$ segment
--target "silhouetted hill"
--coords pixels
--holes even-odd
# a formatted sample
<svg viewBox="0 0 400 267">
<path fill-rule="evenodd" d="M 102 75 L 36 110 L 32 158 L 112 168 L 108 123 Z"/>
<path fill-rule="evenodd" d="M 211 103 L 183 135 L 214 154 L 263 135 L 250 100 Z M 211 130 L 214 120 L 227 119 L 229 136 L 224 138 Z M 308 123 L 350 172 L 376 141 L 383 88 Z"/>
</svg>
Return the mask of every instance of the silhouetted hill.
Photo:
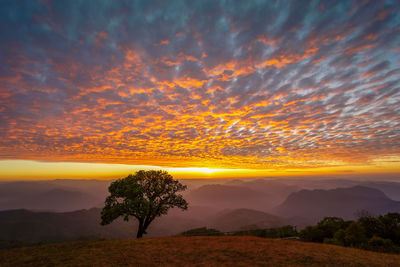
<svg viewBox="0 0 400 267">
<path fill-rule="evenodd" d="M 104 204 L 105 195 L 104 191 L 88 188 L 76 186 L 72 186 L 72 181 L 70 186 L 68 186 L 64 183 L 57 183 L 56 181 L 46 182 L 34 181 L 36 182 L 16 182 L 0 183 L 0 210 L 23 209 L 49 211 L 72 211 L 80 209 L 86 209 L 94 207 L 100 207 Z M 95 183 L 90 183 L 90 185 L 95 185 Z"/>
<path fill-rule="evenodd" d="M 136 236 L 137 226 L 137 221 L 132 219 L 128 222 L 119 219 L 108 225 L 104 226 L 100 226 L 100 215 L 101 209 L 94 208 L 87 210 L 82 210 L 71 212 L 56 213 L 54 212 L 36 212 L 25 210 L 18 210 L 0 211 L 0 241 L 6 246 L 14 242 L 25 244 L 41 242 L 50 242 L 100 238 L 131 238 Z M 186 217 L 171 215 L 156 218 L 149 228 L 147 237 L 158 236 L 165 236 L 177 234 L 190 229 L 203 226 L 204 222 Z"/>
<path fill-rule="evenodd" d="M 168 211 L 168 216 L 175 216 L 194 219 L 199 220 L 201 220 L 205 222 L 209 219 L 210 216 L 212 216 L 221 211 L 221 209 L 217 207 L 213 206 L 198 206 L 189 204 L 188 209 L 184 211 L 180 209 L 174 208 Z"/>
<path fill-rule="evenodd" d="M 287 184 L 281 181 L 273 180 L 258 179 L 254 180 L 245 181 L 239 180 L 233 181 L 227 184 L 234 184 L 237 186 L 245 187 L 265 194 L 265 196 L 268 196 L 261 209 L 264 210 L 268 210 L 273 207 L 281 203 L 286 199 L 288 195 L 294 192 L 298 191 L 302 189 L 300 186 Z"/>
<path fill-rule="evenodd" d="M 325 180 L 305 179 L 232 179 L 219 180 L 215 179 L 190 179 L 181 181 L 189 186 L 188 190 L 183 193 L 189 201 L 191 206 L 203 206 L 205 211 L 199 214 L 204 214 L 208 213 L 205 208 L 215 211 L 230 208 L 247 208 L 270 212 L 272 208 L 282 203 L 289 194 L 304 189 L 330 189 L 355 186 L 360 185 L 378 189 L 394 200 L 400 200 L 400 183 L 380 181 L 361 181 L 341 179 L 329 179 Z M 105 198 L 108 194 L 107 189 L 112 180 L 80 180 L 58 179 L 60 180 L 42 181 L 8 182 L 0 182 L 0 210 L 21 209 L 62 212 L 103 206 Z M 198 218 L 195 213 L 190 213 Z"/>
<path fill-rule="evenodd" d="M 263 192 L 267 192 L 270 194 L 278 192 L 281 194 L 289 194 L 296 191 L 301 190 L 302 188 L 296 185 L 289 185 L 281 181 L 272 180 L 256 179 L 258 180 L 244 181 L 241 185 L 252 189 L 255 190 Z"/>
<path fill-rule="evenodd" d="M 270 196 L 262 192 L 257 191 L 246 187 L 240 186 L 234 186 L 217 184 L 215 185 L 205 185 L 197 189 L 193 190 L 186 195 L 186 199 L 192 204 L 195 205 L 210 206 L 217 207 L 221 209 L 226 208 L 250 208 L 262 210 L 265 209 L 265 203 L 268 203 Z"/>
<path fill-rule="evenodd" d="M 316 189 L 322 189 L 327 190 L 339 188 L 344 188 L 351 187 L 359 185 L 363 182 L 363 180 L 341 179 L 330 178 L 330 179 L 324 178 L 326 179 L 321 179 L 317 177 L 311 177 L 304 179 L 300 178 L 292 179 L 294 178 L 285 179 L 285 183 L 289 185 L 295 185 L 300 187 L 303 189 L 313 190 Z"/>
<path fill-rule="evenodd" d="M 285 179 L 284 183 L 288 185 L 293 185 L 305 189 L 313 190 L 314 189 L 322 189 L 326 190 L 338 188 L 345 188 L 357 186 L 359 185 L 377 189 L 383 192 L 390 198 L 394 200 L 400 201 L 400 183 L 392 181 L 383 181 L 378 177 L 374 178 L 377 180 L 368 180 L 366 181 L 361 177 L 357 180 L 340 178 L 342 179 L 316 179 L 315 177 L 312 179 Z"/>
<path fill-rule="evenodd" d="M 368 187 L 375 188 L 383 192 L 390 198 L 396 201 L 400 201 L 400 183 L 394 182 L 366 182 L 361 184 L 364 185 Z"/>
<path fill-rule="evenodd" d="M 100 224 L 100 209 L 91 209 L 89 210 L 82 210 L 71 212 L 60 213 L 48 212 L 34 212 L 26 210 L 13 210 L 0 212 L 0 240 L 16 240 L 33 243 L 41 241 L 48 242 L 83 239 L 90 238 L 110 237 L 119 238 L 126 238 L 134 236 L 134 227 L 130 223 L 122 224 L 119 223 L 103 227 Z"/>
<path fill-rule="evenodd" d="M 283 221 L 279 217 L 263 212 L 257 210 L 247 209 L 235 209 L 233 210 L 225 210 L 210 218 L 208 225 L 218 230 L 226 232 L 231 231 L 252 229 L 263 228 L 267 228 L 276 227 L 284 225 Z"/>
<path fill-rule="evenodd" d="M 91 208 L 93 209 L 59 213 L 53 212 L 36 212 L 25 210 L 18 210 L 0 211 L 0 242 L 4 248 L 14 243 L 27 244 L 42 242 L 50 242 L 105 238 L 131 238 L 136 236 L 137 226 L 137 221 L 133 218 L 128 222 L 122 220 L 121 218 L 108 225 L 104 226 L 100 226 L 100 215 L 101 209 Z M 190 229 L 206 226 L 213 227 L 223 231 L 228 231 L 281 226 L 285 224 L 279 217 L 259 211 L 248 209 L 243 209 L 225 210 L 221 212 L 214 212 L 210 213 L 202 207 L 193 207 L 193 213 L 187 212 L 180 212 L 171 210 L 169 214 L 155 219 L 148 229 L 146 237 L 168 236 L 175 235 Z M 192 215 L 204 213 L 204 217 L 196 217 Z"/>
<path fill-rule="evenodd" d="M 314 222 L 326 216 L 334 216 L 341 217 L 345 219 L 354 219 L 357 211 L 365 210 L 375 215 L 382 214 L 389 212 L 400 212 L 400 202 L 394 201 L 389 198 L 382 192 L 376 189 L 362 186 L 356 186 L 348 188 L 340 188 L 328 190 L 303 190 L 293 193 L 280 205 L 274 209 L 274 214 L 287 217 L 301 217 L 306 218 Z"/>
</svg>

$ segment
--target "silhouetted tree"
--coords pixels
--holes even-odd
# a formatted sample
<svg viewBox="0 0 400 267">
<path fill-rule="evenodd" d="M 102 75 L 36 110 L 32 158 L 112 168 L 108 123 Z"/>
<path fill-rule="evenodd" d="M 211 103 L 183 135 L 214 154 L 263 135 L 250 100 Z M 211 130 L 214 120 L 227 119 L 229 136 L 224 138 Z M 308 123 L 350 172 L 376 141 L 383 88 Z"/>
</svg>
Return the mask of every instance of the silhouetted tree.
<svg viewBox="0 0 400 267">
<path fill-rule="evenodd" d="M 157 171 L 153 170 L 147 171 L 142 170 L 133 175 L 130 175 L 125 178 L 114 181 L 108 188 L 110 195 L 106 198 L 105 205 L 101 213 L 101 224 L 104 225 L 108 224 L 122 215 L 124 220 L 128 221 L 130 216 L 135 217 L 139 223 L 137 234 L 137 238 L 141 238 L 152 221 L 157 217 L 167 213 L 170 208 L 177 207 L 186 211 L 188 204 L 182 196 L 177 193 L 187 188 L 165 171 Z"/>
</svg>

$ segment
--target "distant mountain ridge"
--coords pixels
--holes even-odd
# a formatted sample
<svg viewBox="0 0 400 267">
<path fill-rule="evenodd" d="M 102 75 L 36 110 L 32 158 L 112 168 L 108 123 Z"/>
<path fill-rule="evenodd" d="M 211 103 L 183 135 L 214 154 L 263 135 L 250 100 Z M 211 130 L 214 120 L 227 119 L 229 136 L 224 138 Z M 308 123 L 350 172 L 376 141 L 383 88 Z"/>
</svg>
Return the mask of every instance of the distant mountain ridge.
<svg viewBox="0 0 400 267">
<path fill-rule="evenodd" d="M 185 211 L 173 209 L 165 216 L 158 218 L 150 226 L 147 237 L 173 235 L 191 229 L 204 226 L 217 228 L 222 231 L 230 231 L 281 226 L 287 224 L 295 225 L 300 229 L 316 222 L 326 216 L 335 216 L 353 220 L 357 211 L 368 210 L 374 215 L 390 212 L 400 212 L 400 203 L 387 196 L 400 196 L 400 183 L 379 181 L 327 180 L 316 181 L 306 180 L 291 180 L 246 179 L 242 180 L 188 181 L 192 189 L 188 189 L 183 197 L 189 201 L 189 210 Z M 116 238 L 126 238 L 135 236 L 137 224 L 134 220 L 127 223 L 120 219 L 105 227 L 100 226 L 100 212 L 107 194 L 107 188 L 111 181 L 86 180 L 53 180 L 55 181 L 0 182 L 0 210 L 4 210 L 0 215 L 0 240 L 17 240 L 30 242 L 62 240 L 72 240 L 97 237 Z M 331 188 L 340 184 L 342 188 Z"/>
<path fill-rule="evenodd" d="M 276 215 L 287 217 L 300 217 L 307 218 L 314 222 L 326 216 L 334 216 L 341 217 L 345 219 L 354 219 L 358 211 L 367 211 L 375 215 L 382 214 L 389 212 L 400 212 L 400 202 L 390 199 L 381 191 L 377 189 L 364 186 L 354 186 L 354 187 L 325 190 L 318 189 L 314 190 L 301 190 L 292 194 L 280 205 L 273 210 Z"/>
<path fill-rule="evenodd" d="M 329 189 L 350 187 L 359 185 L 379 189 L 393 200 L 400 201 L 400 183 L 383 181 L 367 181 L 339 179 L 326 179 L 322 180 L 308 179 L 263 179 L 215 179 L 207 180 L 195 179 L 181 180 L 182 183 L 189 185 L 188 189 L 183 193 L 185 198 L 194 206 L 210 207 L 211 209 L 242 208 L 256 209 L 269 213 L 271 209 L 284 202 L 289 195 L 302 189 Z M 112 180 L 73 180 L 65 179 L 63 180 L 35 181 L 7 181 L 0 182 L 0 210 L 21 209 L 62 212 L 103 206 L 105 197 L 109 194 L 107 189 Z M 61 189 L 60 194 L 51 193 L 53 189 Z"/>
<path fill-rule="evenodd" d="M 23 209 L 43 211 L 73 211 L 81 209 L 88 209 L 94 207 L 102 207 L 105 197 L 104 190 L 90 190 L 97 184 L 94 182 L 85 182 L 92 187 L 86 188 L 72 187 L 62 183 L 62 181 L 35 181 L 33 182 L 14 182 L 0 183 L 0 210 Z M 72 181 L 69 183 L 77 183 Z"/>
<path fill-rule="evenodd" d="M 131 238 L 136 236 L 137 226 L 137 221 L 133 218 L 128 222 L 124 221 L 120 218 L 108 225 L 104 226 L 100 226 L 100 217 L 101 209 L 95 208 L 87 210 L 81 210 L 70 212 L 37 212 L 26 210 L 16 210 L 0 211 L 0 247 L 2 242 L 11 243 L 15 241 L 25 243 L 67 241 L 85 239 L 108 238 Z M 220 212 L 216 212 L 209 216 L 198 219 L 194 218 L 191 213 L 179 212 L 172 212 L 168 215 L 156 218 L 149 228 L 147 237 L 167 236 L 179 234 L 190 229 L 206 226 L 213 227 L 225 232 L 239 230 L 259 228 L 266 228 L 285 225 L 285 223 L 278 217 L 264 212 L 248 209 L 231 209 Z"/>
<path fill-rule="evenodd" d="M 223 184 L 208 184 L 192 190 L 185 195 L 186 199 L 191 203 L 195 205 L 209 206 L 217 206 L 222 209 L 231 208 L 245 208 L 258 210 L 268 212 L 273 207 L 281 203 L 290 193 L 295 192 L 301 189 L 300 187 L 283 183 L 278 181 L 274 181 L 258 179 L 249 181 L 233 180 Z"/>
<path fill-rule="evenodd" d="M 87 210 L 81 210 L 70 212 L 37 212 L 26 210 L 14 210 L 0 211 L 0 241 L 17 241 L 25 243 L 65 241 L 71 240 L 109 238 L 131 238 L 136 236 L 137 226 L 137 222 L 133 217 L 129 222 L 123 221 L 121 217 L 109 225 L 103 226 L 100 225 L 100 217 L 101 209 L 95 208 Z M 192 228 L 203 226 L 204 223 L 188 218 L 173 216 L 165 216 L 156 219 L 149 228 L 149 237 L 173 235 Z"/>
<path fill-rule="evenodd" d="M 263 202 L 267 202 L 269 196 L 262 192 L 259 192 L 249 188 L 240 186 L 223 185 L 219 184 L 214 185 L 205 185 L 193 190 L 186 195 L 186 198 L 190 204 L 191 203 L 195 205 L 212 206 L 220 206 L 220 208 L 247 208 L 251 207 L 257 209 L 263 206 Z"/>
</svg>

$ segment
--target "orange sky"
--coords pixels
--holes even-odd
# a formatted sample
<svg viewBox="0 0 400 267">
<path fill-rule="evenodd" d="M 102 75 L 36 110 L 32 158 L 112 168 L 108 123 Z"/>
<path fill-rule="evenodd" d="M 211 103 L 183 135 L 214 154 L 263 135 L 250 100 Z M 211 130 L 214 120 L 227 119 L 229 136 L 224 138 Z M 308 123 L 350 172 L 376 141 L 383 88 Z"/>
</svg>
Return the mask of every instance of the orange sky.
<svg viewBox="0 0 400 267">
<path fill-rule="evenodd" d="M 201 178 L 207 179 L 228 178 L 245 178 L 268 177 L 295 177 L 300 176 L 321 177 L 325 176 L 346 177 L 358 177 L 374 175 L 383 179 L 390 177 L 399 173 L 399 167 L 397 163 L 386 159 L 383 161 L 377 161 L 372 164 L 367 165 L 349 166 L 322 167 L 316 168 L 290 169 L 285 168 L 281 169 L 226 169 L 185 167 L 181 168 L 152 166 L 146 165 L 109 164 L 101 163 L 56 162 L 44 162 L 25 160 L 6 160 L 0 161 L 0 180 L 41 180 L 64 179 L 112 179 L 121 178 L 142 169 L 162 169 L 166 170 L 176 178 L 182 179 Z"/>
<path fill-rule="evenodd" d="M 82 178 L 119 176 L 141 168 L 165 168 L 179 177 L 237 177 L 340 174 L 400 174 L 400 38 L 399 10 L 395 3 L 334 1 L 330 4 L 298 1 L 261 3 L 248 1 L 234 3 L 227 8 L 222 2 L 159 3 L 156 8 L 144 1 L 136 6 L 126 3 L 101 4 L 95 9 L 88 3 L 73 4 L 68 1 L 59 4 L 43 1 L 28 6 L 3 4 L 2 29 L 0 33 L 0 58 L 3 63 L 0 69 L 0 179 L 67 177 Z"/>
</svg>

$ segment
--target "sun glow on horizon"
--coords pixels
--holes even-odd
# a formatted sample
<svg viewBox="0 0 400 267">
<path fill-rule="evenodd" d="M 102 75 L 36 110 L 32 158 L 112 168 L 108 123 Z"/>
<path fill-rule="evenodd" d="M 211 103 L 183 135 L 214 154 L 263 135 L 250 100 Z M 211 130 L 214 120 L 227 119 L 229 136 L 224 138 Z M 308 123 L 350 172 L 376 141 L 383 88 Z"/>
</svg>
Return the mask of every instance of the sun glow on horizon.
<svg viewBox="0 0 400 267">
<path fill-rule="evenodd" d="M 0 174 L 0 180 L 19 179 L 41 179 L 45 180 L 49 179 L 66 178 L 80 179 L 91 178 L 105 179 L 118 178 L 135 172 L 142 169 L 147 170 L 153 169 L 160 170 L 165 170 L 172 174 L 175 178 L 212 178 L 216 177 L 244 175 L 255 171 L 248 169 L 228 169 L 218 168 L 196 167 L 172 167 L 164 166 L 142 165 L 115 164 L 105 163 L 62 162 L 35 161 L 31 160 L 0 160 L 0 168 L 2 171 Z"/>
<path fill-rule="evenodd" d="M 178 179 L 194 179 L 246 178 L 269 177 L 286 177 L 308 175 L 308 176 L 341 175 L 378 174 L 399 174 L 400 170 L 397 158 L 389 158 L 376 160 L 374 167 L 362 165 L 309 168 L 275 169 L 230 169 L 206 167 L 175 167 L 161 166 L 100 163 L 66 162 L 50 162 L 27 160 L 0 160 L 0 181 L 13 180 L 41 180 L 64 179 L 116 179 L 124 177 L 139 170 L 148 170 L 152 169 L 159 170 L 165 170 Z"/>
<path fill-rule="evenodd" d="M 189 167 L 187 168 L 169 168 L 171 171 L 176 170 L 178 171 L 183 170 L 186 172 L 198 172 L 207 174 L 211 174 L 217 172 L 215 171 L 220 171 L 224 169 L 217 169 L 207 168 L 203 168 Z"/>
</svg>

